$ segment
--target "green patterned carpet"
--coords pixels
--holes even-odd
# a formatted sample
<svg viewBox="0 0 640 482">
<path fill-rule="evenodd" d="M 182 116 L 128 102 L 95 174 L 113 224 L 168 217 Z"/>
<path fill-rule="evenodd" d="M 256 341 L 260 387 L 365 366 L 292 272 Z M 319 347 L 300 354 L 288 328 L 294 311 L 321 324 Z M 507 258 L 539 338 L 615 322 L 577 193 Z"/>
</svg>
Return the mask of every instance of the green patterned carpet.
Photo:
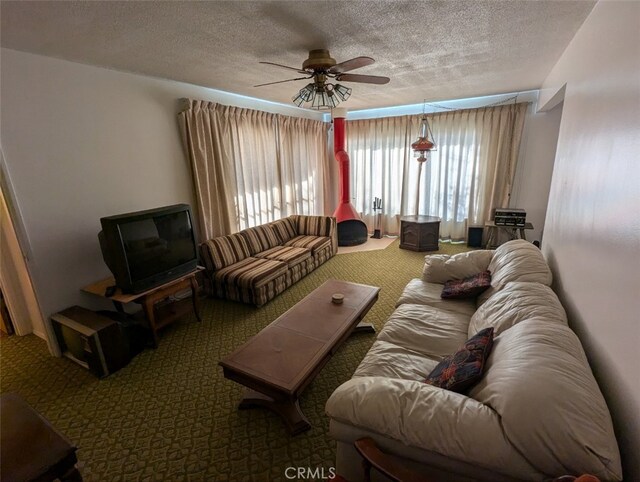
<svg viewBox="0 0 640 482">
<path fill-rule="evenodd" d="M 201 304 L 202 324 L 191 317 L 162 331 L 158 350 L 144 350 L 125 368 L 101 381 L 68 359 L 50 357 L 43 341 L 33 335 L 0 339 L 0 391 L 18 393 L 79 447 L 80 470 L 87 481 L 156 480 L 160 481 L 187 480 L 194 481 L 287 480 L 283 474 L 287 467 L 324 467 L 326 472 L 334 465 L 335 445 L 328 435 L 328 420 L 324 412 L 325 402 L 335 388 L 349 378 L 373 342 L 376 335 L 364 333 L 354 334 L 338 351 L 301 397 L 301 407 L 313 426 L 310 431 L 295 437 L 288 436 L 283 424 L 275 414 L 263 409 L 236 410 L 244 388 L 224 378 L 217 362 L 326 280 L 335 278 L 382 287 L 380 297 L 365 319 L 380 329 L 392 310 L 405 284 L 412 278 L 420 276 L 424 254 L 399 249 L 397 240 L 384 250 L 337 255 L 261 309 L 232 302 L 204 298 Z M 441 244 L 439 253 L 451 254 L 468 250 L 464 245 Z"/>
</svg>

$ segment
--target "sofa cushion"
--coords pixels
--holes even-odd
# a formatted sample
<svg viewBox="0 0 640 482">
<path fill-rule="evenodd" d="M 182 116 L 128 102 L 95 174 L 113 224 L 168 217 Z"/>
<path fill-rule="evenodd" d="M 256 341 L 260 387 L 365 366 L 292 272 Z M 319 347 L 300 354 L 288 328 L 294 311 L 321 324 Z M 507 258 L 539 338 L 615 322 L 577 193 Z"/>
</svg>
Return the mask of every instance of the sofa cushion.
<svg viewBox="0 0 640 482">
<path fill-rule="evenodd" d="M 440 361 L 440 357 L 430 357 L 423 354 L 412 351 L 403 346 L 384 340 L 377 339 L 373 344 L 368 352 L 355 371 L 352 377 L 380 377 L 380 379 L 388 379 L 392 378 L 399 379 L 417 381 L 424 381 L 425 373 L 429 373 Z"/>
<path fill-rule="evenodd" d="M 500 417 L 490 408 L 467 396 L 438 388 L 419 381 L 374 376 L 370 377 L 355 377 L 338 387 L 327 401 L 325 412 L 334 420 L 388 437 L 410 447 L 414 447 L 446 457 L 453 461 L 463 461 L 480 467 L 499 468 L 499 472 L 513 475 L 508 478 L 502 477 L 491 480 L 542 480 L 540 473 L 531 467 L 520 452 L 515 450 L 504 433 Z M 454 477 L 446 477 L 446 480 L 471 481 L 476 477 Z M 445 480 L 444 478 L 436 478 L 432 480 Z"/>
<path fill-rule="evenodd" d="M 286 242 L 284 246 L 289 246 L 310 249 L 313 255 L 318 251 L 331 246 L 331 238 L 323 236 L 307 235 L 299 235 Z"/>
<path fill-rule="evenodd" d="M 609 411 L 591 371 L 579 340 L 567 325 L 543 320 L 533 319 L 519 323 L 504 331 L 495 338 L 492 353 L 488 360 L 484 378 L 468 392 L 470 396 L 491 408 L 499 415 L 505 435 L 519 452 L 525 455 L 531 464 L 544 474 L 590 473 L 604 480 L 621 480 L 620 458 Z"/>
<path fill-rule="evenodd" d="M 279 245 L 279 240 L 271 226 L 267 225 L 262 225 L 246 229 L 240 232 L 246 241 L 251 256 Z"/>
<path fill-rule="evenodd" d="M 488 298 L 501 289 L 509 282 L 518 281 L 538 282 L 550 287 L 552 280 L 552 274 L 540 250 L 528 241 L 521 240 L 513 240 L 503 244 L 496 249 L 488 268 L 492 276 L 491 287 L 477 298 L 478 306 L 482 305 Z"/>
<path fill-rule="evenodd" d="M 400 306 L 404 304 L 418 304 L 431 306 L 446 311 L 463 314 L 470 318 L 476 310 L 476 305 L 474 299 L 456 299 L 450 300 L 441 298 L 442 284 L 434 283 L 429 283 L 417 278 L 410 281 L 405 287 L 401 296 L 395 306 Z"/>
<path fill-rule="evenodd" d="M 413 304 L 403 304 L 396 309 L 385 323 L 377 339 L 401 346 L 413 352 L 424 355 L 439 361 L 459 348 L 467 339 L 469 317 L 463 314 L 441 310 L 427 305 Z M 422 372 L 422 380 L 427 372 Z"/>
<path fill-rule="evenodd" d="M 257 254 L 255 257 L 281 261 L 287 264 L 288 268 L 291 268 L 296 265 L 311 257 L 311 251 L 305 248 L 289 247 L 277 246 L 275 247 Z"/>
<path fill-rule="evenodd" d="M 444 358 L 427 376 L 425 382 L 435 386 L 459 393 L 463 393 L 482 378 L 486 361 L 493 345 L 493 326 L 482 330 L 472 337 L 454 353 Z"/>
<path fill-rule="evenodd" d="M 243 260 L 250 256 L 249 249 L 243 236 L 238 233 L 230 235 L 224 236 L 211 239 L 204 242 L 202 251 L 205 265 L 210 271 L 221 269 Z"/>
<path fill-rule="evenodd" d="M 273 222 L 269 224 L 280 240 L 278 244 L 283 244 L 294 237 L 298 234 L 296 230 L 296 223 L 290 218 L 292 217 L 288 217 Z"/>
<path fill-rule="evenodd" d="M 220 270 L 215 273 L 215 281 L 218 283 L 223 283 L 235 285 L 244 288 L 257 288 L 271 281 L 281 275 L 286 274 L 287 270 L 287 264 L 280 261 L 250 257 L 240 262 Z"/>
<path fill-rule="evenodd" d="M 332 219 L 333 218 L 325 216 L 297 216 L 297 233 L 301 235 L 322 236 L 331 237 Z"/>
<path fill-rule="evenodd" d="M 487 269 L 494 253 L 492 250 L 477 250 L 451 255 L 438 254 L 425 256 L 422 279 L 427 282 L 436 283 L 444 283 L 450 280 L 461 279 L 466 278 Z"/>
<path fill-rule="evenodd" d="M 490 326 L 495 328 L 494 336 L 498 335 L 503 331 L 524 320 L 533 319 L 540 319 L 567 325 L 567 317 L 565 311 L 557 297 L 550 287 L 538 283 L 526 282 L 510 282 L 500 291 L 492 296 L 475 312 L 471 318 L 468 330 L 468 336 Z"/>
<path fill-rule="evenodd" d="M 445 283 L 441 294 L 441 298 L 446 299 L 457 299 L 474 298 L 486 290 L 491 286 L 491 273 L 487 270 L 468 277 L 463 279 L 450 280 Z"/>
</svg>

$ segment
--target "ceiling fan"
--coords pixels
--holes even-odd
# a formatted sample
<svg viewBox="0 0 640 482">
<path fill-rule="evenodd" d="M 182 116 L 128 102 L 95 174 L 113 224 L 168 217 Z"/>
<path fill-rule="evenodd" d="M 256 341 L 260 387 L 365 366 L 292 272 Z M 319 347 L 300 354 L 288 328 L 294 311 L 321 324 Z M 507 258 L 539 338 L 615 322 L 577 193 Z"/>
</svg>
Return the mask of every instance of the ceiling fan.
<svg viewBox="0 0 640 482">
<path fill-rule="evenodd" d="M 295 104 L 300 107 L 304 102 L 311 102 L 311 107 L 317 109 L 329 109 L 337 106 L 340 101 L 346 100 L 351 94 L 351 89 L 338 83 L 333 84 L 328 81 L 333 78 L 337 82 L 354 82 L 376 84 L 380 85 L 388 83 L 390 79 L 384 76 L 352 74 L 347 72 L 373 64 L 375 60 L 370 57 L 362 56 L 338 63 L 330 56 L 328 49 L 317 49 L 309 51 L 309 56 L 303 63 L 301 69 L 270 62 L 259 62 L 263 64 L 270 65 L 298 72 L 305 76 L 279 81 L 259 84 L 253 87 L 258 87 L 300 80 L 313 79 L 313 81 L 300 90 L 292 99 Z"/>
</svg>

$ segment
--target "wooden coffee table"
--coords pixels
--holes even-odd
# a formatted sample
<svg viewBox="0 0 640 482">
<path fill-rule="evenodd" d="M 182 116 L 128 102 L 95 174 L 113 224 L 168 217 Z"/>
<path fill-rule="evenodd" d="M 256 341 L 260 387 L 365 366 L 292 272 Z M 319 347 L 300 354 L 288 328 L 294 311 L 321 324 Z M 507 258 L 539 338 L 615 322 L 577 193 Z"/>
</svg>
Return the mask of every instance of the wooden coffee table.
<svg viewBox="0 0 640 482">
<path fill-rule="evenodd" d="M 220 362 L 225 377 L 249 388 L 238 408 L 265 407 L 274 411 L 283 418 L 291 434 L 295 435 L 312 428 L 309 422 L 299 407 L 299 396 L 353 331 L 358 330 L 375 331 L 372 324 L 359 323 L 377 300 L 381 288 L 337 280 L 329 280 L 323 284 Z M 331 298 L 334 293 L 344 294 L 344 302 L 339 305 L 332 303 Z"/>
</svg>

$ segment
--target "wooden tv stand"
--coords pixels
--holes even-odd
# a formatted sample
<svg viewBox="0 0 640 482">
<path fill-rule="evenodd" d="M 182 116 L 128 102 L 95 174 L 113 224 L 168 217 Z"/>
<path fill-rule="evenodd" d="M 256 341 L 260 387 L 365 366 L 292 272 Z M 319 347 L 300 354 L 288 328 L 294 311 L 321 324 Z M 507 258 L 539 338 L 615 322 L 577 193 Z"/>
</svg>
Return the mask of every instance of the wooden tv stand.
<svg viewBox="0 0 640 482">
<path fill-rule="evenodd" d="M 134 302 L 141 304 L 145 317 L 153 336 L 154 347 L 158 347 L 158 331 L 191 311 L 195 314 L 197 320 L 201 321 L 198 311 L 198 303 L 197 299 L 198 285 L 196 278 L 198 272 L 205 269 L 199 266 L 195 270 L 176 279 L 146 291 L 135 294 L 123 293 L 118 287 L 112 296 L 106 296 L 106 289 L 116 284 L 113 277 L 102 280 L 82 288 L 82 291 L 110 299 L 119 312 L 124 312 L 124 304 Z M 171 301 L 171 297 L 178 293 L 187 289 L 191 289 L 191 296 L 183 299 Z"/>
</svg>

